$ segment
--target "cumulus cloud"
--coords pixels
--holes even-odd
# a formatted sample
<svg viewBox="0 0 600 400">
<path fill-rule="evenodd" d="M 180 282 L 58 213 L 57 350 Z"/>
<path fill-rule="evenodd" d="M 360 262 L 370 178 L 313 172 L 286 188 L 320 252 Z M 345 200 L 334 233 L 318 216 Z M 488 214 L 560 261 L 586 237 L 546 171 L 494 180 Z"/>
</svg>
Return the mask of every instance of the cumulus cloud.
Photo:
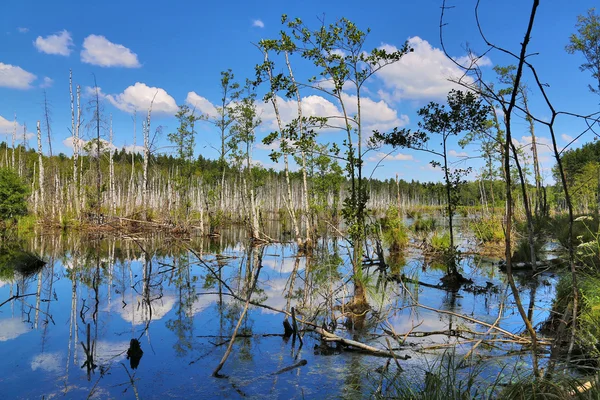
<svg viewBox="0 0 600 400">
<path fill-rule="evenodd" d="M 198 112 L 202 114 L 208 115 L 209 117 L 213 118 L 217 116 L 217 110 L 215 106 L 207 99 L 203 97 L 192 91 L 193 92 L 189 92 L 186 98 L 186 103 L 193 107 Z"/>
<path fill-rule="evenodd" d="M 254 27 L 263 28 L 264 28 L 265 25 L 264 24 L 260 19 L 255 19 L 257 20 L 253 20 L 252 26 Z"/>
<path fill-rule="evenodd" d="M 399 113 L 383 100 L 376 101 L 366 97 L 361 97 L 361 108 L 363 127 L 363 131 L 366 137 L 374 130 L 384 131 L 396 127 L 402 127 L 407 125 L 409 121 L 408 116 Z M 328 99 L 318 95 L 310 95 L 301 98 L 302 114 L 306 117 L 320 117 L 329 118 L 329 125 L 335 127 L 343 126 L 339 118 L 342 114 L 341 108 Z M 296 99 L 287 99 L 276 96 L 281 121 L 284 125 L 289 123 L 298 117 L 298 107 Z M 271 103 L 257 102 L 257 111 L 262 121 L 262 126 L 269 130 L 278 130 L 279 128 L 275 112 Z M 215 117 L 217 108 L 210 101 L 194 92 L 189 92 L 185 102 L 203 113 Z M 342 97 L 348 114 L 351 118 L 358 110 L 357 96 L 344 93 Z"/>
<path fill-rule="evenodd" d="M 32 360 L 30 364 L 32 370 L 35 371 L 40 369 L 46 372 L 53 373 L 57 373 L 61 371 L 63 367 L 63 362 L 61 354 L 57 352 L 50 353 L 41 353 L 35 356 Z"/>
<path fill-rule="evenodd" d="M 0 342 L 11 340 L 16 338 L 32 330 L 19 318 L 9 318 L 7 319 L 3 319 L 0 325 Z"/>
<path fill-rule="evenodd" d="M 19 33 L 25 33 L 29 32 L 29 28 L 25 27 L 18 27 L 17 30 Z"/>
<path fill-rule="evenodd" d="M 53 79 L 52 79 L 48 77 L 44 77 L 43 80 L 44 81 L 40 84 L 40 88 L 48 88 L 52 86 L 54 82 Z"/>
<path fill-rule="evenodd" d="M 164 89 L 156 87 L 150 87 L 144 83 L 136 82 L 135 84 L 126 88 L 122 93 L 113 95 L 100 92 L 101 97 L 104 98 L 117 108 L 128 113 L 132 113 L 137 110 L 148 110 L 152 103 L 152 112 L 168 114 L 172 115 L 176 113 L 178 108 L 174 98 L 169 95 Z M 85 93 L 92 96 L 95 92 L 95 88 L 85 87 Z"/>
<path fill-rule="evenodd" d="M 67 56 L 72 52 L 73 42 L 70 32 L 64 30 L 51 35 L 46 37 L 38 36 L 33 45 L 42 53 L 58 55 Z"/>
<path fill-rule="evenodd" d="M 122 319 L 136 326 L 144 324 L 149 321 L 157 321 L 163 318 L 173 307 L 175 303 L 175 298 L 171 296 L 163 296 L 161 299 L 151 302 L 150 307 L 139 295 L 136 301 L 130 302 L 124 306 L 117 304 L 113 307 L 113 310 L 120 315 Z"/>
<path fill-rule="evenodd" d="M 405 154 L 401 153 L 387 155 L 389 154 L 383 152 L 379 152 L 367 158 L 367 161 L 372 162 L 378 162 L 385 158 L 385 160 L 396 161 L 410 161 L 415 160 L 413 156 L 409 154 Z"/>
<path fill-rule="evenodd" d="M 459 78 L 463 76 L 463 72 L 452 60 L 448 59 L 442 50 L 434 47 L 427 41 L 419 37 L 410 37 L 407 42 L 415 50 L 404 56 L 397 62 L 383 69 L 377 74 L 386 87 L 388 99 L 398 100 L 403 99 L 429 100 L 444 99 L 449 91 L 459 86 L 449 81 L 450 78 Z M 472 62 L 468 55 L 455 58 L 458 63 L 464 65 Z M 488 57 L 483 57 L 477 61 L 479 66 L 487 66 L 492 64 Z M 390 45 L 383 45 L 382 48 L 388 51 L 396 51 L 397 47 Z M 380 92 L 380 95 L 385 95 L 385 92 Z M 471 79 L 467 77 L 463 79 Z"/>
<path fill-rule="evenodd" d="M 0 115 L 0 135 L 4 134 L 12 136 L 15 127 L 14 120 L 9 120 Z M 24 126 L 18 123 L 17 122 L 16 129 L 16 142 L 21 143 L 23 135 Z M 30 132 L 26 132 L 26 139 L 30 138 L 34 135 Z"/>
<path fill-rule="evenodd" d="M 97 147 L 95 144 L 90 148 L 86 149 L 86 147 L 90 142 L 83 139 L 79 138 L 79 145 L 80 151 L 85 152 L 89 151 L 88 153 L 94 157 L 97 153 Z M 112 146 L 106 139 L 100 139 L 100 149 L 101 153 L 106 153 L 110 150 L 112 152 L 119 149 L 113 144 Z M 74 143 L 75 141 L 73 136 L 69 136 L 61 142 L 68 148 L 74 149 Z"/>
<path fill-rule="evenodd" d="M 385 131 L 393 128 L 406 126 L 409 122 L 408 116 L 404 115 L 398 115 L 398 112 L 390 107 L 384 100 L 376 101 L 366 97 L 361 97 L 361 112 L 363 125 L 363 129 L 370 133 L 373 130 Z M 353 114 L 357 113 L 358 107 L 357 97 L 343 93 L 342 98 L 349 113 Z"/>
<path fill-rule="evenodd" d="M 136 54 L 126 47 L 120 44 L 116 44 L 111 42 L 103 36 L 91 34 L 85 38 L 83 44 L 83 49 L 81 52 L 81 61 L 86 63 L 103 67 L 117 67 L 136 68 L 141 67 Z"/>
<path fill-rule="evenodd" d="M 5 87 L 19 89 L 27 89 L 31 87 L 31 83 L 37 78 L 36 75 L 26 71 L 20 67 L 7 64 L 0 62 L 0 87 Z"/>
</svg>

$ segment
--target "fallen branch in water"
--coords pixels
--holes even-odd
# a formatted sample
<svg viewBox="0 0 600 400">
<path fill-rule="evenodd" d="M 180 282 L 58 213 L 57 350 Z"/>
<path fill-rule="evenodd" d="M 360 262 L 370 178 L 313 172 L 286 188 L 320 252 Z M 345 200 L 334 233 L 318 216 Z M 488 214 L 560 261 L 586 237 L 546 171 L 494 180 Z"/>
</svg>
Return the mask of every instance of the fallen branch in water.
<svg viewBox="0 0 600 400">
<path fill-rule="evenodd" d="M 252 267 L 256 269 L 256 273 L 252 276 L 253 280 L 249 284 L 250 289 L 247 296 L 245 303 L 244 308 L 239 318 L 230 341 L 225 353 L 223 357 L 218 365 L 213 372 L 212 376 L 217 377 L 223 377 L 219 373 L 227 359 L 232 350 L 236 337 L 238 331 L 246 314 L 249 307 L 251 297 L 256 287 L 258 281 L 258 277 L 262 266 L 262 253 L 258 257 L 255 263 L 252 263 Z"/>
<path fill-rule="evenodd" d="M 272 375 L 278 375 L 289 371 L 302 366 L 307 365 L 307 361 L 303 359 L 304 360 L 301 360 L 297 363 L 290 366 L 284 368 L 276 372 L 269 374 Z"/>
<path fill-rule="evenodd" d="M 390 357 L 396 357 L 399 359 L 405 359 L 409 356 L 398 356 L 388 351 L 373 347 L 354 340 L 346 339 L 325 330 L 318 326 L 317 324 L 297 318 L 295 318 L 298 322 L 312 327 L 314 331 L 321 335 L 329 341 L 338 342 L 346 346 L 353 347 L 360 349 L 375 355 Z M 234 293 L 232 289 L 222 280 L 209 264 L 202 260 L 202 258 L 192 249 L 188 250 L 197 257 L 201 264 L 205 266 L 211 273 L 229 292 L 222 294 L 231 296 L 241 301 L 247 302 L 243 312 L 245 315 L 245 313 L 249 304 L 264 308 L 293 317 L 292 313 L 259 303 L 250 300 L 250 296 L 246 299 L 244 299 Z M 232 344 L 234 338 L 232 336 Z M 218 370 L 216 372 L 218 375 Z"/>
</svg>

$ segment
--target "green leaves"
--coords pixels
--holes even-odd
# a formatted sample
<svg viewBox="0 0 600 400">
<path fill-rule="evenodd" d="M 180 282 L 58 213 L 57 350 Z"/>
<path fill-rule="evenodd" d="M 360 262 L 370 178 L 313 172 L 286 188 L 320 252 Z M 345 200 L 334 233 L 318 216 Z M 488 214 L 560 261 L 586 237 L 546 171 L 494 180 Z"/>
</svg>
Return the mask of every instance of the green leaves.
<svg viewBox="0 0 600 400">
<path fill-rule="evenodd" d="M 566 51 L 571 54 L 578 52 L 582 53 L 586 61 L 579 67 L 583 71 L 588 71 L 592 73 L 592 77 L 596 80 L 595 86 L 589 85 L 589 88 L 592 93 L 600 94 L 600 16 L 595 14 L 595 8 L 588 9 L 587 15 L 582 15 L 578 16 L 578 21 L 576 25 L 577 33 L 570 36 L 570 44 L 566 46 Z"/>
<path fill-rule="evenodd" d="M 5 168 L 0 168 L 0 220 L 5 220 L 14 219 L 19 216 L 26 215 L 27 213 L 27 205 L 26 200 L 29 193 L 29 187 L 21 179 L 16 172 L 11 169 Z"/>
</svg>

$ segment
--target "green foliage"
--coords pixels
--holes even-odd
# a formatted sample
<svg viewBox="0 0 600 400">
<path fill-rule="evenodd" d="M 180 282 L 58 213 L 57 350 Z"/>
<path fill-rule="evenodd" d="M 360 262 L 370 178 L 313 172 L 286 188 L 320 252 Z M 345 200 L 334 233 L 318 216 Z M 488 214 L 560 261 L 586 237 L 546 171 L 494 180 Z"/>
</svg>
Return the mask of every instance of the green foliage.
<svg viewBox="0 0 600 400">
<path fill-rule="evenodd" d="M 527 239 L 524 238 L 519 240 L 517 244 L 514 248 L 511 260 L 514 262 L 531 262 L 531 258 L 530 245 Z M 537 257 L 540 252 L 543 246 L 542 242 L 537 239 L 534 243 L 534 251 Z"/>
<path fill-rule="evenodd" d="M 179 122 L 179 126 L 176 132 L 170 133 L 168 134 L 168 138 L 175 146 L 178 157 L 183 160 L 190 160 L 193 158 L 193 154 L 195 142 L 195 123 L 206 118 L 202 115 L 195 115 L 195 109 L 191 109 L 188 105 L 183 104 L 179 106 L 179 110 L 175 115 Z"/>
<path fill-rule="evenodd" d="M 439 253 L 443 253 L 449 250 L 451 245 L 449 232 L 445 231 L 441 232 L 438 230 L 434 230 L 429 240 L 429 244 L 432 251 Z"/>
<path fill-rule="evenodd" d="M 384 243 L 389 246 L 391 252 L 398 252 L 404 248 L 405 248 L 409 241 L 408 231 L 407 230 L 398 214 L 397 208 L 390 206 L 386 212 L 385 217 L 381 219 L 381 225 L 383 233 L 383 237 Z"/>
<path fill-rule="evenodd" d="M 20 234 L 29 233 L 35 232 L 34 231 L 37 221 L 37 217 L 34 215 L 27 215 L 18 219 L 17 225 L 17 229 Z"/>
<path fill-rule="evenodd" d="M 466 367 L 454 353 L 445 353 L 417 377 L 409 377 L 406 372 L 402 374 L 390 374 L 386 369 L 381 377 L 373 376 L 378 384 L 382 379 L 386 383 L 380 386 L 386 391 L 375 393 L 373 397 L 377 399 L 436 400 L 465 400 L 482 397 L 494 384 L 490 385 L 478 378 L 482 370 L 481 365 Z M 415 382 L 423 382 L 418 384 Z"/>
<path fill-rule="evenodd" d="M 417 218 L 412 225 L 412 229 L 416 232 L 430 232 L 435 230 L 437 226 L 437 221 L 432 217 L 423 217 L 419 214 Z"/>
<path fill-rule="evenodd" d="M 579 262 L 586 265 L 600 269 L 600 236 L 599 223 L 598 216 L 592 215 L 575 217 L 573 224 L 573 235 L 571 244 L 575 249 L 575 255 Z M 563 214 L 554 216 L 550 223 L 551 229 L 554 236 L 564 248 L 568 248 L 569 244 L 568 238 L 569 230 L 569 226 L 568 215 Z"/>
<path fill-rule="evenodd" d="M 11 169 L 5 168 L 0 168 L 0 221 L 5 220 L 15 220 L 16 218 L 27 214 L 27 198 L 29 194 L 29 188 L 16 172 Z"/>
<path fill-rule="evenodd" d="M 577 34 L 570 35 L 570 44 L 566 46 L 567 52 L 571 54 L 578 52 L 583 54 L 586 61 L 579 67 L 583 71 L 590 71 L 595 82 L 594 85 L 589 85 L 590 92 L 600 94 L 600 16 L 595 14 L 595 8 L 588 9 L 587 15 L 579 15 L 576 26 Z"/>
<path fill-rule="evenodd" d="M 600 272 L 592 269 L 587 269 L 580 273 L 577 280 L 579 295 L 579 309 L 577 319 L 577 344 L 583 348 L 585 352 L 595 358 L 600 358 Z M 553 309 L 562 314 L 567 309 L 568 304 L 572 302 L 573 297 L 572 274 L 565 274 L 561 276 L 556 288 L 556 298 Z"/>
<path fill-rule="evenodd" d="M 469 222 L 470 229 L 472 230 L 477 240 L 483 243 L 495 243 L 500 242 L 504 240 L 504 232 L 502 224 L 500 219 L 492 217 L 486 218 L 478 218 Z"/>
</svg>

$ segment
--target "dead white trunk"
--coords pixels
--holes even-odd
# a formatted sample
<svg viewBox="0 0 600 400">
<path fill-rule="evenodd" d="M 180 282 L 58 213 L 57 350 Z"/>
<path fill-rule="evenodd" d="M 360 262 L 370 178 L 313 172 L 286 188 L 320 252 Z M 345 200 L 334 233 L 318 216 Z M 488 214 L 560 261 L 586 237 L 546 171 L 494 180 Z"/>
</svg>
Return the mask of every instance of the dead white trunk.
<svg viewBox="0 0 600 400">
<path fill-rule="evenodd" d="M 38 152 L 38 156 L 39 172 L 38 176 L 39 188 L 39 201 L 38 206 L 41 208 L 37 210 L 39 214 L 45 206 L 44 199 L 44 168 L 43 163 L 42 142 L 40 125 L 40 121 L 37 121 L 37 130 Z"/>
<path fill-rule="evenodd" d="M 113 145 L 113 133 L 112 118 L 112 114 L 110 118 L 109 141 L 109 179 L 110 189 L 109 187 L 110 195 L 110 201 L 111 207 L 110 205 L 111 216 L 114 216 L 116 211 L 116 202 L 115 187 L 114 164 L 113 153 L 112 149 Z"/>
<path fill-rule="evenodd" d="M 12 152 L 11 167 L 14 171 L 15 167 L 15 145 L 17 130 L 17 117 L 15 112 L 14 121 L 14 127 L 12 137 Z"/>
<path fill-rule="evenodd" d="M 306 155 L 304 149 L 301 152 L 302 163 L 301 167 L 303 179 L 303 215 L 306 231 L 306 236 L 305 245 L 310 247 L 311 243 L 311 234 L 312 230 L 310 218 L 308 195 L 307 173 L 306 168 Z M 285 55 L 286 62 L 291 80 L 295 90 L 298 110 L 298 131 L 301 136 L 304 134 L 302 116 L 303 118 L 301 98 L 298 87 L 296 83 L 290 61 L 288 52 L 286 50 Z"/>
</svg>

